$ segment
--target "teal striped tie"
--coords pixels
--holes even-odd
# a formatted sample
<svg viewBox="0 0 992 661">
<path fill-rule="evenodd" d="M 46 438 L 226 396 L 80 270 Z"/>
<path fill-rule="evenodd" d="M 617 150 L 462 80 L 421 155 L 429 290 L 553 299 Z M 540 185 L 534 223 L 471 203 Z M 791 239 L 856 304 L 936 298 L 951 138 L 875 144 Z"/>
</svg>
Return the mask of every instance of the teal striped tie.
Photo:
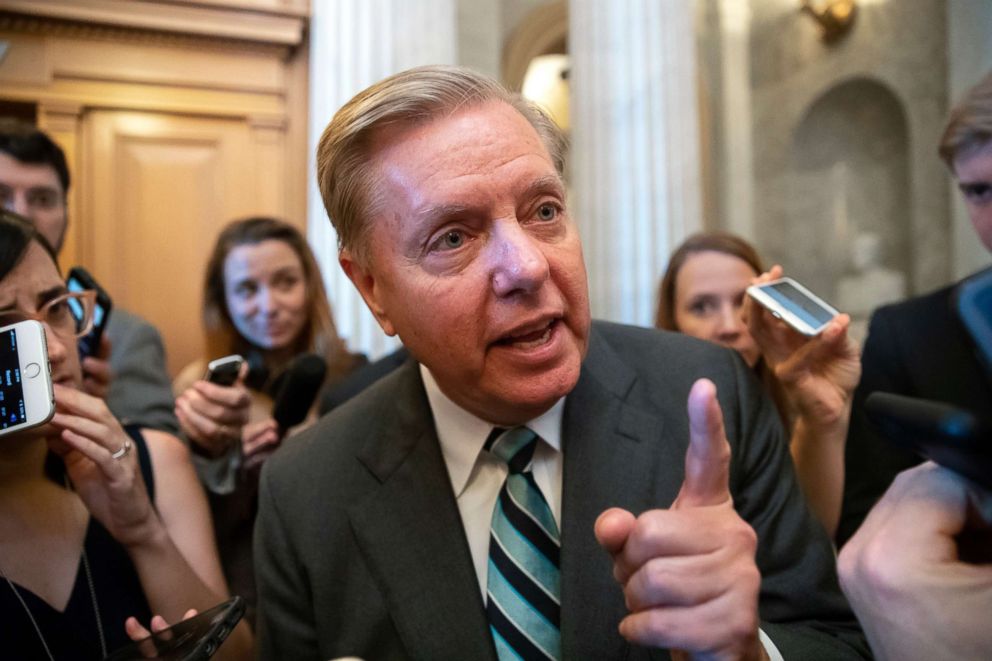
<svg viewBox="0 0 992 661">
<path fill-rule="evenodd" d="M 552 512 L 534 480 L 531 465 L 538 438 L 534 432 L 523 426 L 507 431 L 495 428 L 486 443 L 486 449 L 508 464 L 509 473 L 502 487 L 492 516 L 487 585 L 487 613 L 499 660 L 560 660 L 560 576 L 559 567 L 560 537 Z"/>
</svg>

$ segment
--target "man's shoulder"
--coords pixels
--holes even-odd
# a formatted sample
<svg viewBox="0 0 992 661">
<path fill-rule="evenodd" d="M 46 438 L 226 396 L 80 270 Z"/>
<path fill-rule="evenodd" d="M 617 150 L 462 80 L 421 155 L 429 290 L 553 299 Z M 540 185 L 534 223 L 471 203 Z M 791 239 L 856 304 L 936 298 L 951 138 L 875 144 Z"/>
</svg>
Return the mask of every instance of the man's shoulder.
<svg viewBox="0 0 992 661">
<path fill-rule="evenodd" d="M 413 382 L 419 380 L 419 373 L 415 364 L 411 363 L 386 375 L 349 400 L 320 417 L 312 426 L 290 438 L 266 463 L 265 468 L 275 480 L 306 482 L 304 477 L 325 476 L 332 472 L 337 475 L 354 470 L 361 470 L 359 456 L 369 444 L 393 433 L 392 426 L 396 420 L 398 403 L 410 403 Z"/>
<path fill-rule="evenodd" d="M 902 325 L 907 324 L 911 325 L 922 319 L 933 320 L 935 316 L 950 316 L 952 312 L 952 303 L 953 293 L 958 283 L 955 283 L 924 294 L 912 297 L 905 300 L 879 307 L 873 314 L 874 319 L 882 319 L 888 322 Z"/>
<path fill-rule="evenodd" d="M 689 362 L 719 360 L 723 361 L 731 354 L 729 350 L 716 344 L 676 332 L 597 320 L 592 323 L 592 336 L 609 347 L 617 356 L 636 365 L 660 358 L 682 362 Z"/>
<path fill-rule="evenodd" d="M 139 315 L 122 308 L 113 308 L 108 321 L 106 331 L 113 341 L 117 338 L 123 338 L 136 335 L 146 335 L 157 338 L 159 334 L 156 328 L 149 322 Z"/>
</svg>

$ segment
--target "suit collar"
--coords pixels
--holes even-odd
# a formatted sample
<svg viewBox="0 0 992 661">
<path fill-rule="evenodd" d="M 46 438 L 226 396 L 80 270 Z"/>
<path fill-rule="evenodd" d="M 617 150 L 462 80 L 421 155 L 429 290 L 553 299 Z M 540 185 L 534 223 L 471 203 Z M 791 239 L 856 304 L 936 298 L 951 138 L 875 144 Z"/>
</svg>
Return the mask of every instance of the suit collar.
<svg viewBox="0 0 992 661">
<path fill-rule="evenodd" d="M 671 444 L 660 442 L 664 432 L 662 418 L 638 405 L 642 393 L 636 374 L 610 347 L 604 334 L 594 325 L 591 333 L 589 352 L 584 362 L 579 382 L 567 400 L 563 425 L 563 438 L 565 465 L 563 489 L 562 564 L 562 639 L 563 658 L 624 658 L 628 644 L 618 635 L 617 626 L 627 612 L 620 586 L 612 579 L 612 561 L 595 540 L 593 526 L 597 516 L 610 507 L 624 507 L 636 515 L 649 508 L 663 505 L 652 496 L 660 490 L 656 484 L 659 462 L 684 461 L 676 452 L 665 451 Z M 675 493 L 679 485 L 668 485 L 659 491 Z"/>
<path fill-rule="evenodd" d="M 430 410 L 416 364 L 410 361 L 396 371 L 379 424 L 370 435 L 366 446 L 357 458 L 381 484 L 369 496 L 349 510 L 351 526 L 397 630 L 411 658 L 469 658 L 495 661 L 495 654 L 470 555 L 450 483 L 440 451 Z"/>
</svg>

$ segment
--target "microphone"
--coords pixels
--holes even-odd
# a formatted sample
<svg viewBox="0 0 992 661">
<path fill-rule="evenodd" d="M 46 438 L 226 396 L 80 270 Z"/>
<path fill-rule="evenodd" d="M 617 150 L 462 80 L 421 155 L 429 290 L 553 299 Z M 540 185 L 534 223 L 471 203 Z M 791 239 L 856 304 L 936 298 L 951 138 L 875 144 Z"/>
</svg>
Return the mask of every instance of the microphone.
<svg viewBox="0 0 992 661">
<path fill-rule="evenodd" d="M 304 421 L 322 385 L 326 371 L 326 364 L 321 356 L 311 353 L 304 353 L 294 358 L 287 368 L 273 403 L 273 416 L 282 433 Z"/>
</svg>

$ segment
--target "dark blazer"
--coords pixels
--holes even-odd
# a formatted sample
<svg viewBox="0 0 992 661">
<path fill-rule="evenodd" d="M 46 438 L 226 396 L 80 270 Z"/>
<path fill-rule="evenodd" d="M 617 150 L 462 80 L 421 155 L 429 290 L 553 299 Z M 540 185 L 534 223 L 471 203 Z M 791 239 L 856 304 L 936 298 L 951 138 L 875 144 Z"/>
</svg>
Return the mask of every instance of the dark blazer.
<svg viewBox="0 0 992 661">
<path fill-rule="evenodd" d="M 353 655 L 372 661 L 381 659 L 496 660 L 479 586 L 417 365 L 412 360 L 327 416 L 268 461 L 263 470 L 255 544 L 259 599 L 259 643 L 261 659 L 324 659 Z M 567 399 L 563 417 L 562 626 L 563 657 L 567 659 L 628 659 L 667 658 L 667 652 L 632 647 L 617 634 L 617 624 L 626 612 L 620 587 L 613 581 L 611 560 L 595 541 L 592 522 L 606 508 L 617 505 L 635 512 L 671 505 L 682 482 L 688 433 L 686 398 L 694 379 L 705 375 L 716 382 L 733 451 L 730 482 L 737 510 L 758 532 L 757 562 L 762 572 L 761 625 L 788 659 L 861 659 L 868 651 L 854 618 L 836 585 L 832 547 L 800 495 L 776 412 L 736 353 L 685 336 L 596 322 L 579 382 Z"/>
<path fill-rule="evenodd" d="M 862 377 L 854 396 L 851 421 L 845 452 L 845 485 L 841 519 L 837 530 L 837 541 L 840 546 L 855 533 L 871 508 L 892 482 L 896 474 L 921 462 L 922 458 L 914 452 L 896 446 L 878 434 L 864 414 L 864 401 L 871 392 L 882 391 L 941 401 L 980 413 L 986 412 L 992 404 L 992 383 L 980 364 L 973 342 L 953 308 L 954 284 L 929 294 L 878 309 L 872 316 L 862 358 Z"/>
<path fill-rule="evenodd" d="M 179 424 L 174 412 L 174 401 L 171 381 L 166 368 L 166 356 L 163 342 L 157 329 L 140 317 L 120 308 L 114 308 L 109 317 L 106 333 L 111 343 L 111 353 L 109 363 L 113 375 L 106 399 L 108 406 L 117 418 L 131 423 L 164 431 L 173 434 L 179 434 Z"/>
</svg>

